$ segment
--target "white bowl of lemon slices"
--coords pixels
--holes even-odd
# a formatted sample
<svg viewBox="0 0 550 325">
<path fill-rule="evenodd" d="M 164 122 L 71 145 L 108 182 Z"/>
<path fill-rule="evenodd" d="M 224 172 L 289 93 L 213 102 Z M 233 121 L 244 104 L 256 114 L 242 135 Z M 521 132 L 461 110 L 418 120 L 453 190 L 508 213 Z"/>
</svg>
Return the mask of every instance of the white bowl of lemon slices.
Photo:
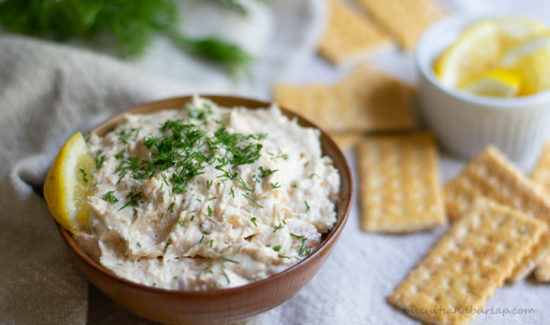
<svg viewBox="0 0 550 325">
<path fill-rule="evenodd" d="M 422 119 L 436 135 L 441 145 L 450 152 L 466 157 L 473 157 L 486 146 L 490 144 L 497 146 L 512 159 L 518 161 L 529 160 L 550 136 L 550 57 L 550 30 L 541 23 L 515 18 L 478 17 L 465 15 L 458 15 L 440 21 L 431 26 L 420 39 L 416 51 L 416 63 L 420 77 L 419 107 Z"/>
</svg>

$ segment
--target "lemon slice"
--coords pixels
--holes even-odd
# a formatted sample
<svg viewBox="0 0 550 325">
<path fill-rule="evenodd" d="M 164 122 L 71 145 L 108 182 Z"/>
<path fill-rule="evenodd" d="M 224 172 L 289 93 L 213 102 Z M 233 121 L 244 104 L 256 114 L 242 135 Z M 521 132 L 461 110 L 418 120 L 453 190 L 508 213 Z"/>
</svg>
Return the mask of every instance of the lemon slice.
<svg viewBox="0 0 550 325">
<path fill-rule="evenodd" d="M 94 166 L 94 161 L 89 151 L 85 141 L 81 133 L 77 132 L 67 141 L 58 154 L 47 176 L 44 188 L 44 195 L 49 209 L 56 221 L 62 226 L 73 233 L 86 228 L 88 221 L 87 200 L 88 186 L 91 181 L 92 173 Z"/>
<path fill-rule="evenodd" d="M 477 79 L 466 85 L 462 89 L 470 93 L 484 96 L 497 97 L 513 97 L 517 96 L 520 90 L 522 76 L 515 72 L 499 69 L 486 72 Z"/>
<path fill-rule="evenodd" d="M 545 34 L 528 40 L 513 48 L 503 55 L 501 62 L 502 66 L 522 75 L 523 83 L 520 95 L 529 95 L 549 89 L 550 89 L 550 33 Z"/>
<path fill-rule="evenodd" d="M 517 19 L 492 19 L 476 23 L 465 29 L 457 41 L 447 48 L 435 63 L 434 71 L 442 83 L 447 86 L 461 88 L 479 78 L 484 72 L 499 68 L 501 55 L 526 40 L 543 33 L 545 29 L 543 24 Z"/>
</svg>

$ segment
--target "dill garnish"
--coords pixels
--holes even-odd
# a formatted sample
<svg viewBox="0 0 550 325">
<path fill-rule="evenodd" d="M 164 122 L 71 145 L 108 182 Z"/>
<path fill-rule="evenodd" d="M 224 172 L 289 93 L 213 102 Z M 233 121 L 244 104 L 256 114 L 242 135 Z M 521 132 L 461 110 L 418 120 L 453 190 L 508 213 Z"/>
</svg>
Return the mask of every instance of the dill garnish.
<svg viewBox="0 0 550 325">
<path fill-rule="evenodd" d="M 79 170 L 82 176 L 82 179 L 84 183 L 88 183 L 88 174 L 85 170 L 84 168 L 79 168 Z"/>
<path fill-rule="evenodd" d="M 244 193 L 241 195 L 250 201 L 255 205 L 260 208 L 263 208 L 263 206 L 249 195 Z"/>
<path fill-rule="evenodd" d="M 226 262 L 230 262 L 232 263 L 239 264 L 239 261 L 234 260 L 226 257 L 225 256 L 221 256 L 221 259 Z"/>
<path fill-rule="evenodd" d="M 117 203 L 119 201 L 115 196 L 113 191 L 107 191 L 102 197 L 103 200 L 111 204 Z"/>
<path fill-rule="evenodd" d="M 300 257 L 304 257 L 310 255 L 311 253 L 311 248 L 307 248 L 306 243 L 306 241 L 309 239 L 303 235 L 297 235 L 293 233 L 290 233 L 291 236 L 296 238 L 301 241 L 301 246 L 299 252 Z"/>
<path fill-rule="evenodd" d="M 142 201 L 142 192 L 138 192 L 134 190 L 136 189 L 132 189 L 127 195 L 126 197 L 127 201 L 126 202 L 119 210 L 123 210 L 125 208 L 129 206 L 135 207 L 139 205 Z"/>
</svg>

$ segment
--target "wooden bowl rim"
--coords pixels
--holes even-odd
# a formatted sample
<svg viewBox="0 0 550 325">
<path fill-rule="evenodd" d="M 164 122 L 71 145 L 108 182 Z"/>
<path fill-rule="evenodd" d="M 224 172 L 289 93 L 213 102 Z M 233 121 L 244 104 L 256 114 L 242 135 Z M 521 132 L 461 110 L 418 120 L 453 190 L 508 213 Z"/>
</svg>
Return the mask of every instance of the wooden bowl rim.
<svg viewBox="0 0 550 325">
<path fill-rule="evenodd" d="M 296 118 L 299 125 L 316 128 L 321 131 L 321 143 L 333 149 L 335 156 L 330 159 L 338 159 L 343 165 L 343 170 L 339 170 L 341 177 L 340 190 L 345 189 L 350 195 L 339 203 L 345 205 L 342 216 L 317 248 L 308 256 L 297 263 L 282 271 L 263 279 L 239 286 L 219 289 L 197 290 L 176 290 L 153 287 L 131 281 L 118 276 L 89 257 L 77 243 L 69 232 L 58 224 L 58 228 L 64 240 L 69 246 L 80 258 L 97 271 L 114 281 L 141 290 L 149 291 L 154 293 L 193 297 L 225 295 L 231 295 L 266 285 L 267 283 L 274 282 L 319 256 L 321 252 L 331 247 L 339 236 L 347 221 L 350 212 L 354 194 L 354 186 L 349 165 L 342 152 L 329 135 L 313 123 L 299 115 L 287 109 L 280 107 L 284 115 L 290 118 Z M 122 111 L 109 118 L 104 122 L 90 130 L 89 133 L 97 131 L 107 132 L 118 124 L 123 115 L 129 113 L 139 114 L 147 110 L 145 114 L 168 109 L 178 109 L 195 96 L 182 96 L 149 102 L 135 106 Z M 254 99 L 235 96 L 206 95 L 198 96 L 209 99 L 224 107 L 245 107 L 250 109 L 267 108 L 271 103 Z M 233 103 L 227 106 L 226 102 Z"/>
</svg>

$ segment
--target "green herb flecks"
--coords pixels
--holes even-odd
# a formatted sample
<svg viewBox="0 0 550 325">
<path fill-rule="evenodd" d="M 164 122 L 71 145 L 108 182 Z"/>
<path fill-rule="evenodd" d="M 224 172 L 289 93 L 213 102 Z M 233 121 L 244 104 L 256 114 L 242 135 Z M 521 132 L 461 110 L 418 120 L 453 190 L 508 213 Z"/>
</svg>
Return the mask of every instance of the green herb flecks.
<svg viewBox="0 0 550 325">
<path fill-rule="evenodd" d="M 111 204 L 114 204 L 118 202 L 119 201 L 114 194 L 114 191 L 107 191 L 102 197 L 103 200 Z"/>
<path fill-rule="evenodd" d="M 276 183 L 270 183 L 270 184 L 273 190 L 274 189 L 280 188 L 280 184 L 279 186 L 278 182 L 274 182 Z"/>
<path fill-rule="evenodd" d="M 309 211 L 311 207 L 310 206 L 307 200 L 304 201 L 306 208 L 306 210 Z"/>
<path fill-rule="evenodd" d="M 292 233 L 290 233 L 291 236 L 296 238 L 301 241 L 301 246 L 299 252 L 300 257 L 305 257 L 311 254 L 311 248 L 307 248 L 306 243 L 306 241 L 309 239 L 303 235 L 299 235 Z"/>
<path fill-rule="evenodd" d="M 230 284 L 230 280 L 228 276 L 225 271 L 226 270 L 222 271 L 222 273 L 226 279 L 228 284 L 229 282 Z"/>
<path fill-rule="evenodd" d="M 246 183 L 241 176 L 238 176 L 237 179 L 237 181 L 245 191 L 247 191 L 251 192 L 252 190 Z"/>
<path fill-rule="evenodd" d="M 126 199 L 127 199 L 126 203 L 118 210 L 122 210 L 125 208 L 129 206 L 136 207 L 142 202 L 142 192 L 139 192 L 134 189 L 133 189 L 127 194 Z"/>
<path fill-rule="evenodd" d="M 256 228 L 258 226 L 256 220 L 257 222 L 257 218 L 255 217 L 251 218 L 250 220 L 254 225 Z"/>
<path fill-rule="evenodd" d="M 143 55 L 155 38 L 161 36 L 167 37 L 178 47 L 190 54 L 221 64 L 230 71 L 242 69 L 252 61 L 251 57 L 239 46 L 216 37 L 192 38 L 178 30 L 180 7 L 179 2 L 175 0 L 108 1 L 44 0 L 5 0 L 0 2 L 0 25 L 7 31 L 57 40 L 75 40 L 87 42 L 99 49 L 104 48 L 106 44 L 112 45 L 119 56 L 125 58 L 137 58 Z M 244 14 L 247 10 L 237 0 L 216 0 L 220 4 Z"/>
<path fill-rule="evenodd" d="M 235 263 L 233 264 L 238 264 L 241 262 L 225 257 L 226 256 L 221 256 L 221 259 L 226 262 Z"/>
<path fill-rule="evenodd" d="M 181 219 L 179 221 L 178 219 L 178 224 L 182 227 L 186 226 L 185 225 L 185 220 Z"/>
<path fill-rule="evenodd" d="M 168 210 L 172 213 L 174 212 L 175 202 L 173 202 L 169 205 Z"/>
<path fill-rule="evenodd" d="M 277 252 L 279 252 L 281 250 L 281 246 L 279 245 L 277 245 L 273 247 L 273 250 Z"/>
<path fill-rule="evenodd" d="M 95 164 L 96 170 L 102 169 L 101 168 L 102 166 L 105 161 L 106 157 L 105 154 L 102 154 L 102 151 L 99 151 L 95 158 Z"/>
<path fill-rule="evenodd" d="M 266 169 L 262 166 L 259 167 L 260 173 L 260 177 L 264 178 L 278 171 L 279 170 Z"/>
<path fill-rule="evenodd" d="M 263 206 L 253 198 L 250 195 L 243 193 L 242 196 L 249 200 L 251 202 L 259 208 L 263 208 Z"/>
<path fill-rule="evenodd" d="M 165 254 L 169 246 L 172 245 L 172 240 L 169 238 L 164 247 L 164 251 L 163 249 L 164 254 Z"/>
<path fill-rule="evenodd" d="M 79 168 L 79 170 L 81 174 L 82 180 L 84 183 L 88 183 L 88 174 L 85 170 L 84 168 Z"/>
<path fill-rule="evenodd" d="M 213 215 L 213 212 L 210 206 L 207 207 L 208 215 L 210 217 L 214 216 Z"/>
</svg>

